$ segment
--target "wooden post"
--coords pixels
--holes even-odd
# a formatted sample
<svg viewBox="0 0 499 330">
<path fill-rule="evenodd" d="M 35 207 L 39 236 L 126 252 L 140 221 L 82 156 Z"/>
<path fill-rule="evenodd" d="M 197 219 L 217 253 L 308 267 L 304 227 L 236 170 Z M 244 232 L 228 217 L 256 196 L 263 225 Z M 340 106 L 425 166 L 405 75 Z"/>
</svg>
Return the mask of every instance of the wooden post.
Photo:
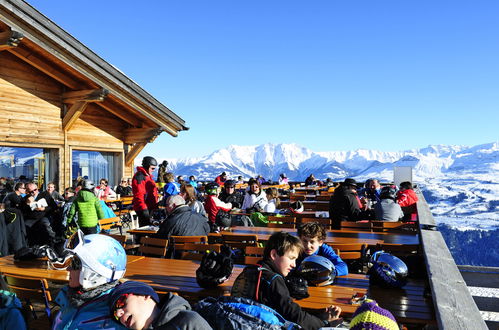
<svg viewBox="0 0 499 330">
<path fill-rule="evenodd" d="M 136 157 L 143 149 L 147 144 L 147 142 L 143 142 L 139 143 L 136 143 L 129 151 L 125 157 L 125 165 L 128 166 L 132 166 L 133 162 Z"/>
</svg>

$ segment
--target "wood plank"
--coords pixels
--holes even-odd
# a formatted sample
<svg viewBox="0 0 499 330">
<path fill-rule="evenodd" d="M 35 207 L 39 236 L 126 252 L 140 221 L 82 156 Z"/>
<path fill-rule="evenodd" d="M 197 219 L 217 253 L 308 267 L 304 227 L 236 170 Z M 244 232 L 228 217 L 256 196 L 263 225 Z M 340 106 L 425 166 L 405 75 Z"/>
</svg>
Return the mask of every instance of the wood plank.
<svg viewBox="0 0 499 330">
<path fill-rule="evenodd" d="M 446 245 L 440 232 L 436 231 L 423 229 L 420 234 L 423 247 L 423 253 L 425 257 L 428 275 L 434 304 L 436 308 L 436 317 L 440 329 L 488 329 L 481 316 L 479 311 L 469 292 L 463 279 Z M 419 214 L 421 220 L 422 213 Z"/>
<path fill-rule="evenodd" d="M 83 112 L 87 106 L 88 103 L 84 101 L 77 101 L 79 102 L 74 103 L 65 115 L 63 119 L 62 126 L 64 131 L 69 131 L 76 121 L 80 116 Z"/>
<path fill-rule="evenodd" d="M 418 215 L 419 221 L 420 226 L 425 227 L 436 227 L 436 223 L 432 215 L 428 205 L 423 195 L 419 189 L 415 189 L 415 191 L 418 197 L 417 208 Z"/>
<path fill-rule="evenodd" d="M 81 90 L 65 92 L 62 96 L 64 103 L 75 103 L 79 101 L 95 102 L 99 102 L 104 101 L 109 92 L 107 89 L 103 88 L 98 88 L 100 89 Z"/>
</svg>

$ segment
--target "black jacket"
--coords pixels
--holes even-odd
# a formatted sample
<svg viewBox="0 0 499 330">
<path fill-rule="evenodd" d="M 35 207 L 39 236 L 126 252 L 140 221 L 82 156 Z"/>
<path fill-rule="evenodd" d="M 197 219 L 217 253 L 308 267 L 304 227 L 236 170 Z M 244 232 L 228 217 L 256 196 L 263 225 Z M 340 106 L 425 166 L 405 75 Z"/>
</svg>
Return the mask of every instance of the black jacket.
<svg viewBox="0 0 499 330">
<path fill-rule="evenodd" d="M 208 323 L 197 312 L 191 311 L 191 308 L 188 302 L 183 298 L 168 292 L 164 297 L 159 304 L 160 311 L 159 314 L 151 324 L 152 329 L 171 330 L 208 330 L 212 329 Z"/>
<path fill-rule="evenodd" d="M 244 195 L 241 193 L 237 191 L 232 194 L 228 194 L 224 189 L 219 195 L 218 198 L 222 201 L 226 203 L 231 203 L 233 208 L 238 208 L 239 210 L 242 206 L 244 199 Z"/>
<path fill-rule="evenodd" d="M 23 197 L 15 192 L 11 192 L 7 194 L 4 199 L 3 202 L 5 204 L 5 208 L 12 208 L 21 209 L 21 205 Z"/>
<path fill-rule="evenodd" d="M 327 326 L 327 323 L 319 318 L 302 310 L 300 306 L 296 303 L 295 303 L 291 297 L 283 276 L 278 272 L 271 260 L 267 260 L 263 259 L 259 264 L 263 267 L 267 269 L 262 272 L 262 278 L 260 283 L 259 302 L 272 308 L 284 317 L 286 320 L 297 323 L 305 329 L 318 329 Z"/>
<path fill-rule="evenodd" d="M 189 206 L 183 205 L 176 208 L 161 225 L 156 235 L 159 238 L 168 238 L 171 236 L 199 236 L 206 235 L 210 232 L 210 228 L 206 217 L 205 217 L 200 214 L 192 212 Z"/>
<path fill-rule="evenodd" d="M 360 208 L 358 200 L 356 194 L 352 189 L 348 187 L 341 186 L 335 190 L 333 195 L 330 200 L 329 205 L 329 213 L 332 220 L 332 229 L 341 229 L 341 221 L 356 221 L 361 219 L 363 214 Z"/>
</svg>

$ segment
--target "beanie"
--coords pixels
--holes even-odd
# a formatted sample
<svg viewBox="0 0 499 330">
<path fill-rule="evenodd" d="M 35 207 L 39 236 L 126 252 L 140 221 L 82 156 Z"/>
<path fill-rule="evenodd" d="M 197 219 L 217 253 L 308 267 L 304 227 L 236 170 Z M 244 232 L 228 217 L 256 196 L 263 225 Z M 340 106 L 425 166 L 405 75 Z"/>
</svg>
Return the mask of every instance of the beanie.
<svg viewBox="0 0 499 330">
<path fill-rule="evenodd" d="M 154 290 L 154 289 L 147 284 L 141 282 L 133 281 L 127 281 L 115 287 L 110 294 L 109 302 L 111 311 L 113 311 L 115 305 L 117 301 L 122 295 L 127 294 L 133 294 L 137 295 L 150 296 L 157 304 L 160 300 L 158 294 Z"/>
<path fill-rule="evenodd" d="M 350 329 L 359 330 L 363 329 L 378 330 L 399 330 L 397 323 L 393 315 L 387 310 L 380 307 L 374 300 L 368 299 L 360 306 L 357 309 L 353 315 L 352 321 L 350 323 Z"/>
</svg>

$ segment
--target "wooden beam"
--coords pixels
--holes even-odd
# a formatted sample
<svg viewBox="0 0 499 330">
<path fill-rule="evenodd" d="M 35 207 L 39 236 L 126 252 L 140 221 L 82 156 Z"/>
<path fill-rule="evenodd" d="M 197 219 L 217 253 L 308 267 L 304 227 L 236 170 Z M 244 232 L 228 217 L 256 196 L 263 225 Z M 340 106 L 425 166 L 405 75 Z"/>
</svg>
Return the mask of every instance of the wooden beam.
<svg viewBox="0 0 499 330">
<path fill-rule="evenodd" d="M 125 164 L 126 166 L 130 166 L 132 165 L 134 160 L 136 157 L 143 149 L 147 144 L 147 142 L 143 142 L 139 143 L 136 143 L 129 151 L 126 155 L 125 158 Z"/>
<path fill-rule="evenodd" d="M 0 51 L 2 50 L 9 49 L 17 47 L 24 37 L 25 36 L 21 33 L 14 30 L 7 30 L 9 31 L 0 32 Z"/>
<path fill-rule="evenodd" d="M 109 92 L 107 89 L 101 88 L 99 89 L 82 90 L 72 91 L 66 92 L 62 95 L 64 103 L 71 103 L 69 104 L 75 103 L 79 101 L 92 102 L 101 102 L 105 99 Z"/>
<path fill-rule="evenodd" d="M 17 47 L 8 49 L 9 52 L 22 60 L 27 63 L 36 68 L 45 74 L 64 85 L 72 89 L 79 89 L 81 84 L 61 70 L 60 70 L 54 65 L 49 63 L 41 58 L 36 54 L 29 50 L 22 47 Z"/>
<path fill-rule="evenodd" d="M 141 121 L 133 115 L 129 113 L 125 113 L 121 112 L 117 109 L 115 107 L 109 106 L 106 101 L 106 103 L 97 103 L 97 105 L 101 107 L 127 123 L 133 126 L 135 126 L 139 125 Z"/>
<path fill-rule="evenodd" d="M 124 130 L 124 141 L 126 144 L 130 144 L 144 142 L 148 142 L 159 133 L 157 128 L 128 128 Z"/>
<path fill-rule="evenodd" d="M 80 101 L 73 104 L 64 117 L 63 120 L 62 126 L 64 131 L 68 131 L 83 112 L 86 108 L 88 104 L 88 103 L 84 101 Z"/>
</svg>

